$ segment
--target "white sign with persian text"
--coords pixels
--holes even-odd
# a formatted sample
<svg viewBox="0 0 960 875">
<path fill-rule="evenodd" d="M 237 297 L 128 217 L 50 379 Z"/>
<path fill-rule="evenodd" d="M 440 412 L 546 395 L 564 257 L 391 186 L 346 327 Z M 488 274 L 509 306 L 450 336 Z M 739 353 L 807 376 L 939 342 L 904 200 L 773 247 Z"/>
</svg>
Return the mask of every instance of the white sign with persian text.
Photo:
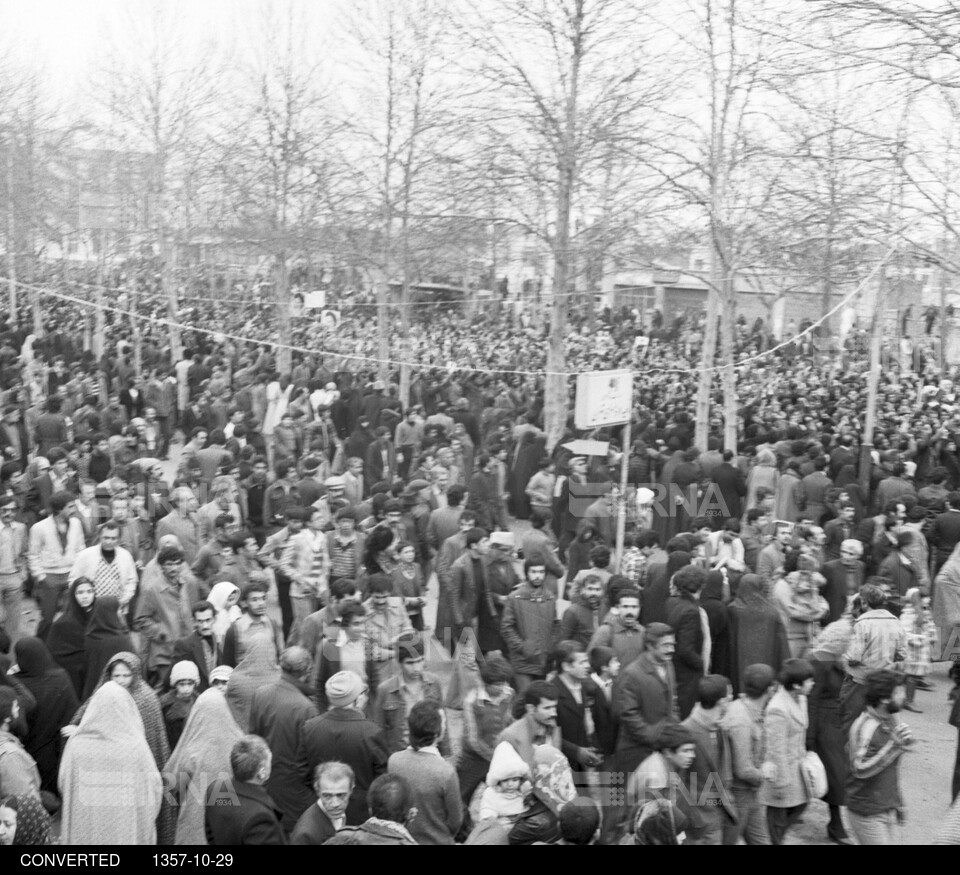
<svg viewBox="0 0 960 875">
<path fill-rule="evenodd" d="M 628 423 L 631 417 L 633 394 L 633 376 L 630 370 L 603 371 L 580 374 L 577 378 L 575 413 L 575 424 L 578 429 L 589 429 Z"/>
</svg>

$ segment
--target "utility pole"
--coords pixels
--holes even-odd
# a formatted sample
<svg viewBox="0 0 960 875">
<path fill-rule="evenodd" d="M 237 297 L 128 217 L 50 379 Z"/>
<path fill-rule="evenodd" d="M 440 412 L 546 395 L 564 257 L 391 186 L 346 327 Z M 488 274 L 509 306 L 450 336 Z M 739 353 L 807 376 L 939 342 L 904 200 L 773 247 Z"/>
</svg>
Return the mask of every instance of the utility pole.
<svg viewBox="0 0 960 875">
<path fill-rule="evenodd" d="M 8 293 L 9 321 L 11 327 L 16 327 L 18 322 L 17 301 L 17 279 L 16 246 L 15 242 L 16 228 L 13 193 L 14 183 L 13 141 L 11 136 L 8 140 L 6 153 L 7 211 L 7 239 L 6 244 L 8 268 Z"/>
</svg>

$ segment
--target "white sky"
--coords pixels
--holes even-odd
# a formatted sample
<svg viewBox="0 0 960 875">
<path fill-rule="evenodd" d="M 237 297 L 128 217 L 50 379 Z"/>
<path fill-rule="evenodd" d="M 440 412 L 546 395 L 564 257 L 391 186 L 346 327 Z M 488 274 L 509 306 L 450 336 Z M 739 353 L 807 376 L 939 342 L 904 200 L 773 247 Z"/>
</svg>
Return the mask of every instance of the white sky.
<svg viewBox="0 0 960 875">
<path fill-rule="evenodd" d="M 146 14 L 154 4 L 173 9 L 189 26 L 192 33 L 199 38 L 209 37 L 238 50 L 243 43 L 247 25 L 263 7 L 282 7 L 284 0 L 0 0 L 0 54 L 10 53 L 17 64 L 46 71 L 49 89 L 56 98 L 70 101 L 85 84 L 88 74 L 96 64 L 98 53 L 105 43 L 105 34 L 120 26 L 128 11 L 140 9 Z M 326 15 L 338 0 L 313 0 L 304 7 L 319 15 Z"/>
</svg>

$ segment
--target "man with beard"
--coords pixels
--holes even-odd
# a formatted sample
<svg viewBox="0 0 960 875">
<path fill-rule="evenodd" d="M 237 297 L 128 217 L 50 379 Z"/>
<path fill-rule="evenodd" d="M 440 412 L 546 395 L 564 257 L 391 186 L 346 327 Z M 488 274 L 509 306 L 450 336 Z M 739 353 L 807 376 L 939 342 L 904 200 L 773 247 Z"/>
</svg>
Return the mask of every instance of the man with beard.
<svg viewBox="0 0 960 875">
<path fill-rule="evenodd" d="M 903 807 L 899 781 L 899 764 L 901 755 L 913 744 L 914 738 L 909 728 L 896 717 L 907 697 L 902 676 L 888 668 L 869 673 L 864 681 L 866 711 L 858 717 L 851 728 L 849 738 L 850 774 L 847 785 L 847 805 L 850 822 L 859 845 L 895 845 L 900 843 L 900 825 L 902 821 Z"/>
<path fill-rule="evenodd" d="M 598 575 L 588 574 L 581 583 L 580 593 L 565 611 L 561 619 L 560 640 L 572 640 L 586 647 L 600 627 L 602 619 L 601 610 L 603 595 L 603 583 Z"/>
<path fill-rule="evenodd" d="M 521 695 L 531 683 L 546 678 L 547 660 L 555 641 L 556 619 L 556 599 L 545 586 L 546 568 L 540 559 L 526 559 L 524 565 L 526 582 L 518 587 L 506 600 L 500 630 L 501 635 L 509 650 L 511 663 L 515 672 L 515 684 Z"/>
</svg>

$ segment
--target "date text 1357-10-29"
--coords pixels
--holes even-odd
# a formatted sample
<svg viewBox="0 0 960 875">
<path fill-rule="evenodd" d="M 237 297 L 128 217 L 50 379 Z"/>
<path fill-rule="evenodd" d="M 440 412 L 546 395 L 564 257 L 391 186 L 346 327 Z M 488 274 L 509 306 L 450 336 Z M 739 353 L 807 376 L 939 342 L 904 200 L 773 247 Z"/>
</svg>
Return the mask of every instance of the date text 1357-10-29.
<svg viewBox="0 0 960 875">
<path fill-rule="evenodd" d="M 167 867 L 171 868 L 182 867 L 232 867 L 234 860 L 232 854 L 189 854 L 164 853 L 153 855 L 154 865 L 158 867 Z"/>
</svg>

